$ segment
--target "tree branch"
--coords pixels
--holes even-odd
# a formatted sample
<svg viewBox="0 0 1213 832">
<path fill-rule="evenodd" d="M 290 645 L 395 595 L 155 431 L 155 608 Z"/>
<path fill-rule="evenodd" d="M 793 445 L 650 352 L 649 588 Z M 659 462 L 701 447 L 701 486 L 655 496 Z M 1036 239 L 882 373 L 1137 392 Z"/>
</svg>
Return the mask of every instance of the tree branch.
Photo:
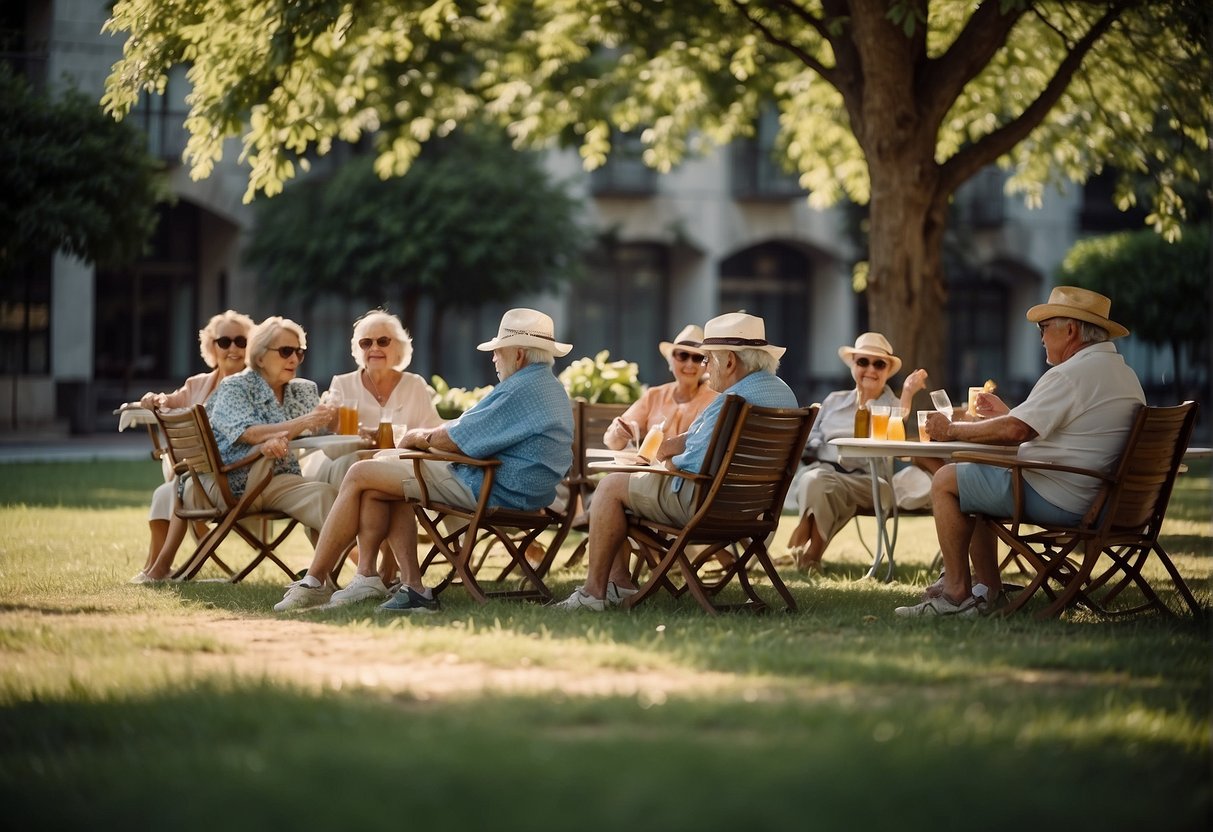
<svg viewBox="0 0 1213 832">
<path fill-rule="evenodd" d="M 789 40 L 776 34 L 756 16 L 752 14 L 749 5 L 738 0 L 731 0 L 732 4 L 737 10 L 753 27 L 759 31 L 768 42 L 791 53 L 807 67 L 816 73 L 833 86 L 837 87 L 837 77 L 834 69 L 827 67 L 811 55 Z"/>
<path fill-rule="evenodd" d="M 1006 153 L 1023 140 L 1039 125 L 1056 104 L 1091 49 L 1124 11 L 1128 3 L 1121 2 L 1109 6 L 1103 15 L 1075 45 L 1059 65 L 1054 75 L 1039 95 L 1018 117 L 996 129 L 979 140 L 963 148 L 940 166 L 939 186 L 942 192 L 950 193 L 979 170 Z"/>
</svg>

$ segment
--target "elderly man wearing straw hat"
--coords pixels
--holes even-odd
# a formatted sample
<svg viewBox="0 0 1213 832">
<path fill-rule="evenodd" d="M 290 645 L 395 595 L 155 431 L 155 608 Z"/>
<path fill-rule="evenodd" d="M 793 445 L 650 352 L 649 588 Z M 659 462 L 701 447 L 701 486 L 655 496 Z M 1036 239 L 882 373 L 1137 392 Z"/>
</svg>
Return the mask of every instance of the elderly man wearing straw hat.
<svg viewBox="0 0 1213 832">
<path fill-rule="evenodd" d="M 629 509 L 643 517 L 675 525 L 686 523 L 692 515 L 694 488 L 681 478 L 645 472 L 610 474 L 598 485 L 590 511 L 587 582 L 555 607 L 567 610 L 601 610 L 618 604 L 637 591 L 629 572 L 625 543 L 627 521 L 625 513 Z M 704 336 L 697 349 L 708 356 L 709 385 L 722 394 L 736 394 L 755 405 L 767 407 L 797 407 L 796 397 L 787 385 L 774 374 L 785 348 L 767 343 L 763 318 L 737 312 L 717 316 L 704 326 Z M 656 456 L 676 468 L 691 472 L 702 470 L 708 446 L 724 401 L 724 395 L 716 397 L 691 424 L 686 433 L 665 438 Z"/>
<path fill-rule="evenodd" d="M 441 427 L 411 429 L 402 437 L 399 447 L 426 450 L 431 448 L 481 459 L 494 458 L 502 462 L 495 474 L 488 505 L 523 510 L 537 510 L 553 502 L 557 485 L 571 466 L 573 425 L 567 392 L 551 370 L 555 357 L 567 355 L 572 345 L 556 342 L 552 318 L 536 310 L 520 308 L 505 312 L 496 337 L 476 347 L 491 354 L 500 382 L 486 397 L 455 420 Z M 417 556 L 417 530 L 413 504 L 401 499 L 421 496 L 411 464 L 392 460 L 366 460 L 355 463 L 343 479 L 338 496 L 320 534 L 313 563 L 304 579 L 290 585 L 275 611 L 387 598 L 380 608 L 392 612 L 434 612 L 440 605 L 423 583 Z M 356 534 L 361 551 L 376 551 L 386 539 L 400 567 L 401 587 L 391 598 L 378 576 L 367 576 L 334 593 L 326 578 Z M 422 472 L 430 496 L 448 504 L 471 508 L 476 505 L 483 480 L 483 470 L 468 465 L 426 460 Z"/>
<path fill-rule="evenodd" d="M 1047 303 L 1030 308 L 1025 317 L 1038 326 L 1050 369 L 1040 378 L 1025 401 L 1012 410 L 991 393 L 978 394 L 976 422 L 950 422 L 939 413 L 928 417 L 927 428 L 933 439 L 1019 446 L 1018 457 L 1108 472 L 1122 450 L 1137 409 L 1146 402 L 1139 379 L 1109 341 L 1128 334 L 1128 329 L 1109 319 L 1111 299 L 1079 287 L 1058 286 L 1053 289 Z M 903 617 L 988 614 L 1005 605 L 994 538 L 984 527 L 977 533 L 973 514 L 1009 516 L 1014 508 L 1009 469 L 970 463 L 954 463 L 942 467 L 932 481 L 932 505 L 945 572 L 919 604 L 895 609 Z M 1076 525 L 1090 506 L 1099 485 L 1090 478 L 1063 472 L 1025 471 L 1024 517 L 1029 521 Z"/>
</svg>

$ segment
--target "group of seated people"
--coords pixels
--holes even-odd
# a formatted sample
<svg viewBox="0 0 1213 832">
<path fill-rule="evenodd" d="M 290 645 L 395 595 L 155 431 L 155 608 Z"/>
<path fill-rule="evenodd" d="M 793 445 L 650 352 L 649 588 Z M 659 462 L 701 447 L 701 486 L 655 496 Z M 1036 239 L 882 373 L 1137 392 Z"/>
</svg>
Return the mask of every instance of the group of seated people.
<svg viewBox="0 0 1213 832">
<path fill-rule="evenodd" d="M 419 567 L 415 502 L 421 495 L 413 463 L 394 459 L 318 459 L 301 469 L 287 443 L 305 431 L 326 432 L 336 428 L 336 407 L 319 399 L 315 383 L 296 377 L 307 347 L 305 331 L 292 321 L 274 317 L 257 324 L 232 311 L 215 316 L 200 333 L 202 354 L 213 372 L 191 378 L 178 392 L 144 396 L 145 407 L 181 407 L 205 400 L 221 455 L 229 462 L 258 449 L 263 457 L 250 471 L 233 474 L 234 490 L 270 465 L 275 475 L 259 502 L 299 519 L 312 533 L 316 553 L 306 575 L 288 586 L 277 611 L 378 600 L 385 611 L 427 613 L 440 608 Z M 370 409 L 392 407 L 408 425 L 397 447 L 499 460 L 488 505 L 528 511 L 548 507 L 572 462 L 573 423 L 567 395 L 552 367 L 572 346 L 556 341 L 553 320 L 543 312 L 519 307 L 505 312 L 496 335 L 476 348 L 490 353 L 500 383 L 480 402 L 449 423 L 439 419 L 423 379 L 404 371 L 411 357 L 411 340 L 396 317 L 377 309 L 356 322 L 350 350 L 360 369 L 335 377 L 329 391 Z M 1019 446 L 1021 456 L 1108 471 L 1127 436 L 1135 410 L 1146 401 L 1136 376 L 1109 341 L 1128 332 L 1110 319 L 1110 299 L 1077 287 L 1055 287 L 1047 303 L 1031 307 L 1026 318 L 1038 325 L 1050 368 L 1014 410 L 990 392 L 977 397 L 978 418 L 968 421 L 932 413 L 924 425 L 931 438 Z M 683 330 L 658 346 L 675 380 L 650 389 L 605 431 L 604 445 L 619 450 L 660 424 L 665 434 L 654 458 L 669 467 L 699 473 L 726 394 L 734 394 L 757 406 L 797 408 L 796 396 L 776 374 L 785 349 L 767 342 L 763 318 L 735 311 Z M 819 568 L 826 546 L 852 516 L 872 504 L 868 470 L 839 457 L 829 440 L 852 435 L 856 407 L 899 402 L 887 384 L 903 364 L 884 335 L 868 332 L 838 351 L 856 386 L 830 394 L 822 404 L 792 488 L 799 518 L 787 544 L 799 568 Z M 993 539 L 975 530 L 974 514 L 1009 514 L 1014 500 L 1008 470 L 979 464 L 930 462 L 912 470 L 931 502 L 945 568 L 917 605 L 896 608 L 899 616 L 984 614 L 1005 606 Z M 635 593 L 625 538 L 628 512 L 671 525 L 686 524 L 693 512 L 695 486 L 683 479 L 649 472 L 616 472 L 601 478 L 589 509 L 588 573 L 586 580 L 555 608 L 602 611 Z M 1027 520 L 1076 521 L 1094 498 L 1097 482 L 1071 475 L 1037 472 L 1028 475 Z M 432 499 L 467 508 L 476 506 L 483 480 L 482 469 L 436 458 L 423 461 L 419 473 Z M 152 505 L 152 547 L 137 583 L 165 580 L 186 528 L 171 516 L 172 483 L 165 483 Z M 357 574 L 338 591 L 328 579 L 344 551 L 357 543 Z M 928 376 L 917 368 L 904 380 L 899 403 L 907 410 Z"/>
</svg>

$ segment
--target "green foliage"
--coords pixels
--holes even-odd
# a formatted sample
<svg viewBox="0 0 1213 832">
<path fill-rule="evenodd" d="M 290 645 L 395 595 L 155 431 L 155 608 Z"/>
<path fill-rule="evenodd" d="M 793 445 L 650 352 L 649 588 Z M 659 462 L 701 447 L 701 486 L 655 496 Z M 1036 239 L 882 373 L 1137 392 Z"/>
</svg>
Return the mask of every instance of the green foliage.
<svg viewBox="0 0 1213 832">
<path fill-rule="evenodd" d="M 431 386 L 434 391 L 433 402 L 438 413 L 443 419 L 452 419 L 456 418 L 484 398 L 493 389 L 492 385 L 475 388 L 469 391 L 465 388 L 452 388 L 440 375 L 433 375 L 431 379 Z"/>
<path fill-rule="evenodd" d="M 1171 243 L 1149 231 L 1125 232 L 1080 241 L 1068 253 L 1059 272 L 1059 282 L 1092 289 L 1113 298 L 1114 317 L 1140 339 L 1155 345 L 1183 344 L 1192 360 L 1207 361 L 1210 314 L 1213 307 L 1213 290 L 1210 285 L 1210 231 L 1208 226 L 1186 228 L 1178 241 Z"/>
<path fill-rule="evenodd" d="M 584 235 L 578 224 L 579 202 L 546 175 L 533 154 L 516 151 L 498 134 L 486 130 L 466 131 L 432 142 L 405 176 L 384 179 L 375 172 L 375 160 L 363 156 L 343 165 L 332 176 L 307 178 L 274 199 L 258 201 L 256 230 L 247 257 L 271 286 L 308 297 L 328 292 L 352 293 L 382 299 L 428 295 L 441 307 L 460 308 L 548 290 L 579 273 Z"/>
<path fill-rule="evenodd" d="M 609 361 L 609 351 L 603 350 L 593 358 L 583 357 L 574 361 L 559 374 L 559 378 L 572 399 L 581 398 L 590 403 L 619 404 L 629 404 L 637 400 L 643 391 L 643 387 L 638 378 L 638 364 L 622 360 Z"/>
<path fill-rule="evenodd" d="M 138 258 L 155 226 L 159 187 L 155 161 L 145 152 L 143 139 L 133 126 L 117 123 L 79 93 L 70 90 L 57 100 L 35 92 L 24 78 L 14 74 L 9 63 L 0 61 L 0 273 L 19 267 L 31 258 L 62 250 L 100 265 L 120 265 Z"/>
</svg>

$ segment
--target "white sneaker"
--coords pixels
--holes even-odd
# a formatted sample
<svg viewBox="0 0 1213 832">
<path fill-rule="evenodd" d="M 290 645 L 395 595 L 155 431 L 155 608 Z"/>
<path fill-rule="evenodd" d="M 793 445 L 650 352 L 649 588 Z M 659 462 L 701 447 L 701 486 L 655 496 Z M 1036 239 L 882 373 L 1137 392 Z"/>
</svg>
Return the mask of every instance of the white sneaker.
<svg viewBox="0 0 1213 832">
<path fill-rule="evenodd" d="M 333 592 L 328 602 L 327 607 L 337 607 L 350 604 L 369 599 L 383 599 L 389 596 L 389 591 L 378 575 L 371 576 L 355 575 L 345 588 Z"/>
<path fill-rule="evenodd" d="M 328 602 L 333 593 L 333 589 L 327 582 L 323 585 L 318 587 L 311 587 L 299 582 L 289 585 L 281 602 L 274 605 L 274 612 L 283 612 L 320 606 Z"/>
<path fill-rule="evenodd" d="M 605 595 L 605 601 L 610 606 L 620 606 L 625 599 L 637 594 L 640 590 L 620 587 L 613 582 L 608 582 Z"/>
<path fill-rule="evenodd" d="M 957 615 L 963 617 L 969 617 L 977 613 L 977 600 L 971 595 L 958 603 L 952 601 L 944 595 L 931 597 L 916 605 L 899 607 L 895 608 L 895 614 L 900 617 L 933 617 Z"/>
<path fill-rule="evenodd" d="M 606 607 L 606 600 L 598 599 L 585 593 L 582 587 L 577 587 L 570 596 L 563 601 L 555 603 L 552 607 L 568 611 L 579 610 L 604 611 Z"/>
</svg>

